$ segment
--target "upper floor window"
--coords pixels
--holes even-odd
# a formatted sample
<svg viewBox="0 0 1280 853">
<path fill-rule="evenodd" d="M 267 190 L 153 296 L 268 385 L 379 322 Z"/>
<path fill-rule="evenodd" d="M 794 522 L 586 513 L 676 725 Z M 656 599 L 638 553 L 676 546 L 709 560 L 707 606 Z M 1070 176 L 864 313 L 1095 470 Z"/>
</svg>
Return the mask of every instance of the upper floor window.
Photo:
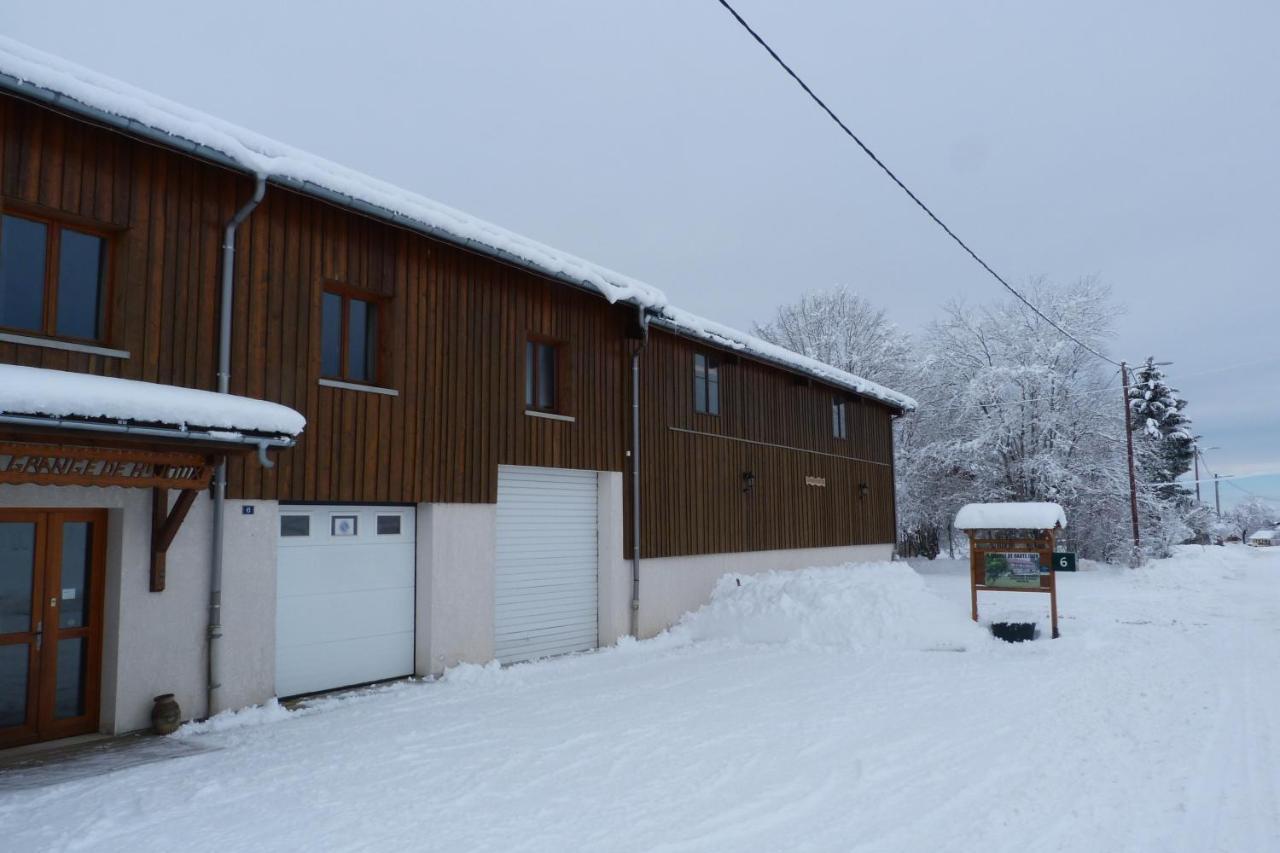
<svg viewBox="0 0 1280 853">
<path fill-rule="evenodd" d="M 525 356 L 525 405 L 527 409 L 548 412 L 556 412 L 559 404 L 559 347 L 556 343 L 540 340 L 530 339 L 526 341 Z"/>
<path fill-rule="evenodd" d="M 321 373 L 323 377 L 366 383 L 377 382 L 378 324 L 378 303 L 372 299 L 362 298 L 344 290 L 328 289 L 323 293 L 322 310 L 322 338 Z"/>
<path fill-rule="evenodd" d="M 102 236 L 49 220 L 4 213 L 0 218 L 0 327 L 68 338 L 98 340 L 103 337 L 107 259 L 107 240 Z"/>
<path fill-rule="evenodd" d="M 832 403 L 832 422 L 833 436 L 838 439 L 847 439 L 848 436 L 847 405 L 845 400 L 834 399 Z"/>
<path fill-rule="evenodd" d="M 716 356 L 700 353 L 694 353 L 694 407 L 696 412 L 715 415 L 720 413 L 719 375 L 720 363 Z"/>
</svg>

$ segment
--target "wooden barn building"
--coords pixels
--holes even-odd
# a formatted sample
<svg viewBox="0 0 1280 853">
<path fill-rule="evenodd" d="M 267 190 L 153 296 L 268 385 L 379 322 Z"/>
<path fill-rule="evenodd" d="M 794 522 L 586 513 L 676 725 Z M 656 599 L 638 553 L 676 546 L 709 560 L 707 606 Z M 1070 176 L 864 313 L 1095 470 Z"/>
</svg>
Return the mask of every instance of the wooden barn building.
<svg viewBox="0 0 1280 853">
<path fill-rule="evenodd" d="M 121 732 L 146 727 L 154 695 L 174 693 L 188 719 L 269 699 L 442 670 L 460 662 L 517 661 L 607 646 L 624 635 L 653 636 L 705 601 L 719 575 L 889 558 L 895 536 L 892 419 L 914 405 L 910 398 L 672 307 L 659 290 L 423 198 L 13 42 L 0 39 L 0 747 L 94 731 Z"/>
</svg>

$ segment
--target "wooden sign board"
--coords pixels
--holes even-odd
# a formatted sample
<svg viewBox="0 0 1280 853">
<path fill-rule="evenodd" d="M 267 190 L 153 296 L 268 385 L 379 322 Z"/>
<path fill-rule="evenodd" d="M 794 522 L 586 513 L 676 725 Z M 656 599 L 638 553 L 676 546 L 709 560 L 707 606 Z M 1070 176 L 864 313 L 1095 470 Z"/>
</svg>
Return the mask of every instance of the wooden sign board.
<svg viewBox="0 0 1280 853">
<path fill-rule="evenodd" d="M 1049 593 L 1050 599 L 1052 638 L 1059 637 L 1054 566 L 1054 550 L 1055 530 L 1025 531 L 1025 535 L 1013 535 L 1006 531 L 966 531 L 970 538 L 972 619 L 979 622 L 978 605 L 978 591 Z"/>
</svg>

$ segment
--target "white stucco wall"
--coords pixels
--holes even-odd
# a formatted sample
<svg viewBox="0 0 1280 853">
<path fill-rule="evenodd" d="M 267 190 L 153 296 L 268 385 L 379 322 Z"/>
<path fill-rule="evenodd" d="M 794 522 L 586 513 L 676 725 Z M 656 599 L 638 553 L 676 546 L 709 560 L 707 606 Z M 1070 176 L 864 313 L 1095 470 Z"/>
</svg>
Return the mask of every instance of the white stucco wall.
<svg viewBox="0 0 1280 853">
<path fill-rule="evenodd" d="M 460 662 L 484 663 L 492 659 L 494 654 L 495 573 L 496 555 L 496 504 L 419 504 L 417 510 L 417 531 L 415 671 L 418 675 L 438 674 Z"/>
<path fill-rule="evenodd" d="M 654 636 L 672 625 L 685 613 L 707 602 L 716 581 L 726 573 L 751 574 L 773 570 L 794 570 L 816 566 L 831 566 L 851 562 L 864 562 L 891 559 L 893 544 L 887 544 L 731 553 L 641 560 L 639 636 L 645 638 Z"/>
<path fill-rule="evenodd" d="M 150 593 L 151 490 L 147 489 L 29 486 L 0 486 L 0 507 L 45 508 L 108 508 L 108 529 L 100 720 L 102 732 L 120 733 L 149 727 L 152 698 L 161 693 L 174 692 L 186 720 L 206 716 L 206 644 L 209 578 L 211 501 L 205 492 L 198 496 L 169 550 L 165 591 Z M 274 502 L 252 502 L 254 515 L 242 515 L 242 501 L 228 501 L 223 588 L 224 645 L 221 708 L 257 703 L 272 697 L 274 677 L 276 510 Z"/>
<path fill-rule="evenodd" d="M 598 562 L 598 639 L 601 646 L 613 645 L 619 638 L 631 634 L 631 563 L 624 554 L 625 523 L 623 493 L 624 474 L 618 472 L 598 472 L 597 558 Z"/>
</svg>

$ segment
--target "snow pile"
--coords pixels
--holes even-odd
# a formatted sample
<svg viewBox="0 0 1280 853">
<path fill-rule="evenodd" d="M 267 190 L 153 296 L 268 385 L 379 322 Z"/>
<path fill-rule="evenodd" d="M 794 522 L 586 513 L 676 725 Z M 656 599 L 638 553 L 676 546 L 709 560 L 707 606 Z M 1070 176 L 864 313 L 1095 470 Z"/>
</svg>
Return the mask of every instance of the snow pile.
<svg viewBox="0 0 1280 853">
<path fill-rule="evenodd" d="M 717 584 L 709 604 L 686 616 L 671 632 L 698 641 L 716 640 L 753 644 L 779 644 L 842 649 L 858 652 L 903 650 L 974 649 L 991 645 L 990 636 L 968 618 L 968 613 L 943 601 L 927 589 L 924 580 L 906 564 L 885 562 L 796 571 L 778 571 L 748 576 L 726 575 Z"/>
<path fill-rule="evenodd" d="M 295 436 L 301 433 L 306 423 L 301 413 L 280 404 L 233 395 L 147 382 L 40 368 L 0 364 L 0 413 L 68 417 L 98 418 Z"/>
<path fill-rule="evenodd" d="M 182 739 L 196 735 L 224 732 L 281 721 L 306 711 L 290 711 L 273 698 L 263 704 L 252 706 L 237 710 L 223 711 L 203 721 L 186 723 L 173 733 L 172 737 Z"/>
<path fill-rule="evenodd" d="M 5 76 L 55 95 L 60 108 L 77 108 L 125 119 L 137 129 L 156 131 L 172 138 L 175 147 L 189 149 L 201 156 L 226 159 L 255 174 L 289 184 L 305 192 L 326 191 L 354 203 L 369 206 L 401 224 L 594 290 L 611 302 L 626 302 L 661 311 L 681 331 L 780 363 L 907 411 L 917 407 L 912 398 L 732 329 L 672 308 L 661 290 L 639 280 L 507 230 L 440 203 L 227 122 L 0 35 L 0 86 Z"/>
<path fill-rule="evenodd" d="M 956 515 L 954 527 L 960 530 L 1003 529 L 1023 529 L 1038 530 L 1051 529 L 1057 526 L 1065 529 L 1067 524 L 1065 513 L 1059 504 L 1045 502 L 1011 502 L 1007 503 L 973 503 L 965 505 Z"/>
</svg>

